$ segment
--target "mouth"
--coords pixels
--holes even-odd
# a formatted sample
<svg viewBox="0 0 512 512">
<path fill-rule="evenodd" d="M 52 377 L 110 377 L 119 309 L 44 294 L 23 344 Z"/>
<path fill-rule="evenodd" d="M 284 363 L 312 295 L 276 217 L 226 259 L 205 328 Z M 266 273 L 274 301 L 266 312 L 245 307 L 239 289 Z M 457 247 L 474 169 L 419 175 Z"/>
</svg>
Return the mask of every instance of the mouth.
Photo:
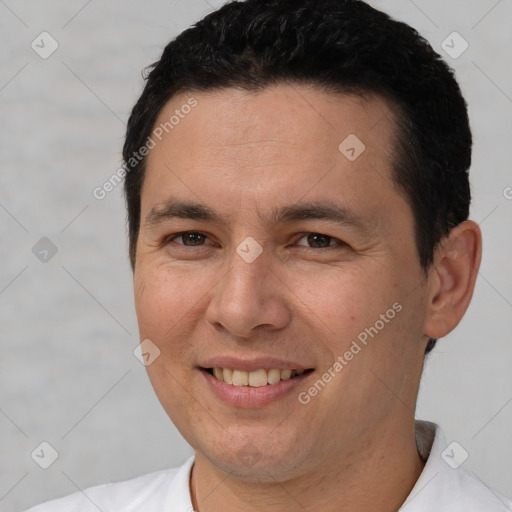
<svg viewBox="0 0 512 512">
<path fill-rule="evenodd" d="M 239 369 L 214 367 L 216 368 L 201 368 L 201 370 L 207 373 L 218 381 L 234 387 L 240 387 L 259 388 L 276 385 L 283 381 L 288 381 L 308 374 L 314 371 L 314 368 L 304 369 L 282 369 L 276 368 L 264 369 L 260 369 L 253 371 L 247 371 Z"/>
</svg>

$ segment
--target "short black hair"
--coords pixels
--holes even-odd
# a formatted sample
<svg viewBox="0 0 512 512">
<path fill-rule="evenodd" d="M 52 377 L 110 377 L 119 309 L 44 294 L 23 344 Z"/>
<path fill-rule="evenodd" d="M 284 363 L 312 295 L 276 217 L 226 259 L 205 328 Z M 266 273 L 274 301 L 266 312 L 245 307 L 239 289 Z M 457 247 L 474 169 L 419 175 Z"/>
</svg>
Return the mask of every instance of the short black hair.
<svg viewBox="0 0 512 512">
<path fill-rule="evenodd" d="M 416 30 L 359 0 L 247 0 L 230 2 L 181 33 L 166 46 L 160 60 L 147 68 L 147 83 L 129 118 L 123 151 L 126 173 L 124 188 L 127 208 L 130 263 L 134 271 L 140 220 L 141 192 L 145 171 L 145 158 L 132 158 L 145 144 L 153 129 L 158 115 L 166 103 L 177 93 L 209 91 L 233 87 L 256 92 L 275 84 L 296 84 L 313 85 L 324 91 L 343 94 L 378 95 L 389 102 L 396 114 L 396 139 L 393 167 L 393 180 L 410 205 L 414 217 L 416 242 L 420 264 L 426 273 L 432 264 L 436 246 L 451 229 L 468 218 L 471 199 L 468 172 L 471 162 L 472 139 L 466 104 L 452 70 Z M 433 348 L 436 340 L 430 339 L 426 352 Z"/>
</svg>

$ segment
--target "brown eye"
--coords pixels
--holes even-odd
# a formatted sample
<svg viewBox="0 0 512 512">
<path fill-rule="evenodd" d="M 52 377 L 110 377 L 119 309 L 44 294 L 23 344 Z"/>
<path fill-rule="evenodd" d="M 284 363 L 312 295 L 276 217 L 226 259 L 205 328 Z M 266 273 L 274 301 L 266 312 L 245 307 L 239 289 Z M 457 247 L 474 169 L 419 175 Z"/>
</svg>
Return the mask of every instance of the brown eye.
<svg viewBox="0 0 512 512">
<path fill-rule="evenodd" d="M 307 244 L 312 248 L 326 248 L 336 244 L 336 240 L 331 237 L 323 234 L 317 233 L 310 233 L 304 236 L 298 241 L 305 239 L 307 240 Z M 332 241 L 335 244 L 331 244 Z M 300 245 L 305 245 L 303 244 L 297 244 Z"/>
<path fill-rule="evenodd" d="M 174 241 L 181 238 L 183 243 L 176 242 L 180 245 L 191 246 L 198 246 L 203 245 L 207 238 L 204 234 L 197 232 L 186 232 L 175 235 L 168 239 L 168 242 Z"/>
</svg>

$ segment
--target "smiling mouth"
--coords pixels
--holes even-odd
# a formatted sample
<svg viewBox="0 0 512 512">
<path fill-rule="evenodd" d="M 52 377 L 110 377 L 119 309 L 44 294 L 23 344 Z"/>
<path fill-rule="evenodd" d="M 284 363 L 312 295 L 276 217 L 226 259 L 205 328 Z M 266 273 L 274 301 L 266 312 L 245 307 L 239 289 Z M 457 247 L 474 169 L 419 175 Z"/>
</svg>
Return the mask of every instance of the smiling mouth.
<svg viewBox="0 0 512 512">
<path fill-rule="evenodd" d="M 310 373 L 315 369 L 302 369 L 298 370 L 288 369 L 280 369 L 274 368 L 266 370 L 264 369 L 248 372 L 243 370 L 224 368 L 202 368 L 202 370 L 208 373 L 220 381 L 233 386 L 240 387 L 262 387 L 279 383 L 281 381 L 289 380 Z"/>
</svg>

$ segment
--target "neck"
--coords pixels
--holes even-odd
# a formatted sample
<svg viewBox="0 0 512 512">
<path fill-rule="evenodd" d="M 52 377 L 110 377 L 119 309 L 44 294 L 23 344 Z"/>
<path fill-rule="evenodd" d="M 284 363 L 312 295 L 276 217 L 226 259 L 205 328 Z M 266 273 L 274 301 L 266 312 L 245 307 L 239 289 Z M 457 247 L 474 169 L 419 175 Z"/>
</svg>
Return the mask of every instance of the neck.
<svg viewBox="0 0 512 512">
<path fill-rule="evenodd" d="M 276 474 L 274 483 L 261 483 L 244 481 L 220 470 L 201 454 L 197 453 L 191 476 L 191 492 L 194 509 L 198 512 L 221 512 L 227 509 L 243 512 L 255 512 L 263 509 L 267 512 L 282 512 L 289 509 L 318 510 L 325 512 L 338 512 L 342 511 L 361 512 L 377 507 L 382 512 L 395 512 L 403 504 L 423 470 L 424 464 L 417 450 L 413 419 L 404 426 L 394 425 L 386 429 L 380 426 L 378 432 L 359 441 L 357 446 L 352 445 L 315 468 L 312 464 L 292 478 L 280 478 Z"/>
</svg>

